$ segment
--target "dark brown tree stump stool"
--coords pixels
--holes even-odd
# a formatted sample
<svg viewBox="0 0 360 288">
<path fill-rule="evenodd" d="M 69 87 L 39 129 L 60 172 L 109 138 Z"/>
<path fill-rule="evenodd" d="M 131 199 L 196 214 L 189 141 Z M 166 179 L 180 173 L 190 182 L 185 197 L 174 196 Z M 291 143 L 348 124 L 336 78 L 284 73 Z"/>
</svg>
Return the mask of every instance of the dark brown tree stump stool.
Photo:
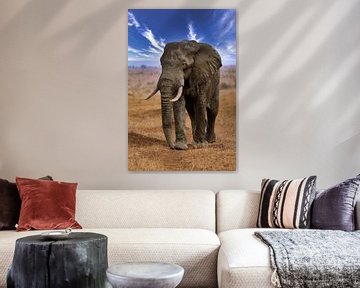
<svg viewBox="0 0 360 288">
<path fill-rule="evenodd" d="M 32 236 L 21 238 L 16 241 L 15 250 L 12 266 L 8 273 L 7 288 L 101 288 L 106 286 L 106 270 L 108 266 L 107 253 L 107 236 L 95 233 L 79 232 L 81 233 L 71 233 L 66 239 L 58 240 L 46 240 L 40 235 Z"/>
</svg>

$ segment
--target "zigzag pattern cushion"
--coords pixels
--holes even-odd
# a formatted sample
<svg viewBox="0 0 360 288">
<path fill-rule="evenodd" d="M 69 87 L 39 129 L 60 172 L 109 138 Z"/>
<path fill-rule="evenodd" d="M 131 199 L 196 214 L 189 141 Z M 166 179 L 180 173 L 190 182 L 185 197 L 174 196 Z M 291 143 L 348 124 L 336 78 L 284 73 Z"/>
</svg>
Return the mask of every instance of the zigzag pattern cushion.
<svg viewBox="0 0 360 288">
<path fill-rule="evenodd" d="M 306 178 L 278 181 L 280 180 L 263 179 L 261 186 L 261 195 L 257 223 L 257 227 L 268 228 L 286 228 L 290 229 L 299 228 L 308 228 L 310 223 L 310 207 L 315 195 L 316 185 L 316 176 L 311 176 Z"/>
</svg>

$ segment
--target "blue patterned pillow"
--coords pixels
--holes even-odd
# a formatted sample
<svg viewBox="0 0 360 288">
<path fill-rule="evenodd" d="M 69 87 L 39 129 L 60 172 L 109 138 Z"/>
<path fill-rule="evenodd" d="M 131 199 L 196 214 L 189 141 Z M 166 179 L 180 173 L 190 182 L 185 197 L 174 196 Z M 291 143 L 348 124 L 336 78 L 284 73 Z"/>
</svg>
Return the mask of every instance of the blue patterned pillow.
<svg viewBox="0 0 360 288">
<path fill-rule="evenodd" d="M 360 184 L 360 174 L 354 178 L 348 179 L 327 189 L 317 191 L 312 207 L 311 224 L 311 228 L 318 229 L 353 231 L 355 228 L 355 207 L 356 197 L 358 193 Z"/>
</svg>

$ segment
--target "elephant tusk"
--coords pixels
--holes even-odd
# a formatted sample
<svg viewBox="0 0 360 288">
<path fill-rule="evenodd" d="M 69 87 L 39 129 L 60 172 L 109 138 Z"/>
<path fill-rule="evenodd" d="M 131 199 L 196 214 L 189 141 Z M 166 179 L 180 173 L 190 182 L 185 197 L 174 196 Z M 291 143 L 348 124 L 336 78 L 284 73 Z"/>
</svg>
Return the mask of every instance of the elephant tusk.
<svg viewBox="0 0 360 288">
<path fill-rule="evenodd" d="M 150 99 L 152 97 L 156 94 L 159 89 L 157 87 L 151 94 L 144 98 L 146 100 Z"/>
<path fill-rule="evenodd" d="M 183 86 L 180 86 L 178 90 L 177 96 L 169 101 L 174 102 L 175 102 L 179 100 L 182 95 L 183 90 Z"/>
</svg>

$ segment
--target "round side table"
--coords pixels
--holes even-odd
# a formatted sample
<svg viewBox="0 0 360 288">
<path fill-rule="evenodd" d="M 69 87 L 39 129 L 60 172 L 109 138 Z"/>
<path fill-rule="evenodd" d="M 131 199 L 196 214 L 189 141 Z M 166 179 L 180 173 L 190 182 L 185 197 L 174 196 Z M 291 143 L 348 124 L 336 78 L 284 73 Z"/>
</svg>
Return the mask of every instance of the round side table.
<svg viewBox="0 0 360 288">
<path fill-rule="evenodd" d="M 169 263 L 153 262 L 136 262 L 132 263 L 119 264 L 109 267 L 106 272 L 108 280 L 114 288 L 176 288 L 180 283 L 184 274 L 184 269 L 178 265 Z"/>
</svg>

